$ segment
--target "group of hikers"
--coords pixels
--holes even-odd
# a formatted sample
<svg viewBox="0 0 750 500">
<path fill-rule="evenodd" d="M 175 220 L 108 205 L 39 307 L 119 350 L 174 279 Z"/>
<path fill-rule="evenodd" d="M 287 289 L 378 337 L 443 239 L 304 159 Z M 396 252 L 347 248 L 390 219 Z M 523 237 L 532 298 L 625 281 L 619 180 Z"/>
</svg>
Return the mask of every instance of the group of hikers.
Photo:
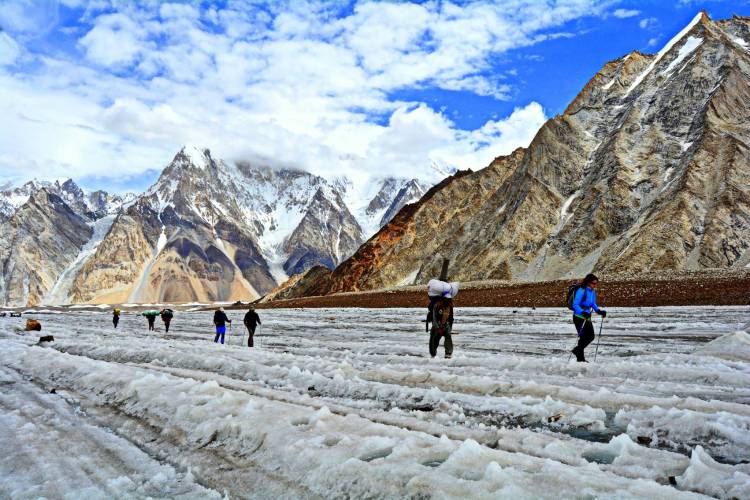
<svg viewBox="0 0 750 500">
<path fill-rule="evenodd" d="M 433 278 L 428 284 L 428 293 L 429 301 L 425 329 L 430 333 L 428 346 L 430 357 L 436 357 L 441 338 L 443 342 L 445 359 L 451 359 L 453 352 L 452 330 L 454 321 L 453 312 L 453 299 L 458 293 L 459 283 L 455 282 L 451 283 Z M 592 320 L 592 313 L 595 312 L 604 318 L 607 314 L 606 310 L 598 306 L 596 291 L 600 280 L 593 274 L 588 274 L 582 281 L 569 287 L 565 305 L 573 312 L 573 321 L 578 337 L 577 345 L 570 352 L 576 356 L 577 362 L 587 362 L 583 351 L 596 338 Z M 214 312 L 213 321 L 215 328 L 214 343 L 224 344 L 228 324 L 231 329 L 232 321 L 228 317 L 222 306 Z M 156 317 L 160 316 L 168 333 L 174 313 L 171 309 L 165 308 L 159 311 L 151 310 L 141 313 L 147 319 L 149 331 L 153 331 Z M 244 317 L 243 321 L 248 333 L 247 347 L 254 347 L 254 336 L 257 326 L 262 324 L 257 313 L 251 305 Z M 117 328 L 121 313 L 120 309 L 113 309 L 113 325 Z"/>
<path fill-rule="evenodd" d="M 174 310 L 167 308 L 159 310 L 147 310 L 140 314 L 146 318 L 149 331 L 154 331 L 156 317 L 159 316 L 164 324 L 165 332 L 169 332 L 171 322 L 174 315 Z M 227 330 L 227 324 L 231 325 L 232 321 L 228 317 L 225 312 L 223 307 L 219 307 L 214 313 L 213 321 L 216 331 L 214 342 L 224 344 Z M 261 324 L 260 317 L 251 305 L 244 317 L 243 321 L 248 331 L 248 338 L 247 347 L 254 347 L 254 336 L 257 326 Z M 112 320 L 115 329 L 117 328 L 120 320 L 121 312 L 120 308 L 114 308 Z"/>
<path fill-rule="evenodd" d="M 228 318 L 222 306 L 220 307 L 214 312 L 213 323 L 216 329 L 216 334 L 214 339 L 214 343 L 219 343 L 224 344 L 225 340 L 225 336 L 227 329 L 227 324 L 231 325 L 232 321 Z M 254 336 L 257 326 L 261 324 L 259 316 L 252 306 L 251 306 L 245 314 L 243 321 L 248 333 L 248 338 L 247 347 L 254 347 Z"/>
<path fill-rule="evenodd" d="M 429 352 L 432 359 L 436 356 L 440 340 L 444 338 L 445 359 L 451 359 L 453 351 L 452 333 L 453 323 L 453 299 L 458 293 L 458 283 L 448 283 L 442 280 L 432 279 L 428 284 L 428 293 L 429 301 L 425 327 L 430 332 L 429 343 Z M 606 310 L 598 306 L 596 292 L 599 281 L 598 277 L 593 274 L 588 274 L 581 282 L 570 286 L 566 299 L 566 305 L 573 313 L 573 321 L 578 337 L 577 345 L 570 352 L 576 356 L 576 362 L 587 362 L 584 353 L 585 348 L 595 339 L 595 333 L 592 321 L 592 311 L 605 318 L 607 314 Z"/>
</svg>

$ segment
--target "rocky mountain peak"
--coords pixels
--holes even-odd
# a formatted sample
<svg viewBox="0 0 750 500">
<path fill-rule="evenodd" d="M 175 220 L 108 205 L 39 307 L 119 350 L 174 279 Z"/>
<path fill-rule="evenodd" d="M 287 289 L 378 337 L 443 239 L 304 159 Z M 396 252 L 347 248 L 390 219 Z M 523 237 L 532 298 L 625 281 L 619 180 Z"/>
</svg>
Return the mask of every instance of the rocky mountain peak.
<svg viewBox="0 0 750 500">
<path fill-rule="evenodd" d="M 491 279 L 538 280 L 581 277 L 588 272 L 642 272 L 650 270 L 685 270 L 750 266 L 750 20 L 741 17 L 714 22 L 702 11 L 655 55 L 634 52 L 603 65 L 563 113 L 543 125 L 527 149 L 494 161 L 489 167 L 432 188 L 418 203 L 406 207 L 332 274 L 329 291 L 363 290 L 425 281 L 439 271 L 439 257 L 451 258 L 451 277 L 461 280 Z"/>
</svg>

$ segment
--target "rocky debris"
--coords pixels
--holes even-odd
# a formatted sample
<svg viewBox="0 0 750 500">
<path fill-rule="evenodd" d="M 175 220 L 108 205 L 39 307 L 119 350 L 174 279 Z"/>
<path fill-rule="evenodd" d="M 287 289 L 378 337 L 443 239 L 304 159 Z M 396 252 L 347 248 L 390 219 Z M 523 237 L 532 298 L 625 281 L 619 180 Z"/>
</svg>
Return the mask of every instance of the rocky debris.
<svg viewBox="0 0 750 500">
<path fill-rule="evenodd" d="M 435 273 L 442 257 L 453 261 L 450 278 L 459 281 L 494 279 L 529 281 L 579 277 L 590 271 L 613 273 L 714 268 L 742 268 L 750 264 L 750 52 L 734 40 L 749 41 L 750 19 L 738 17 L 722 21 L 712 21 L 702 13 L 657 55 L 634 52 L 604 65 L 562 114 L 546 122 L 528 148 L 498 159 L 485 169 L 443 183 L 413 207 L 406 207 L 334 272 L 329 293 L 388 288 L 410 283 L 425 283 Z"/>
<path fill-rule="evenodd" d="M 54 336 L 50 335 L 46 335 L 48 336 L 43 336 L 39 338 L 38 344 L 40 344 L 50 342 L 54 342 Z M 54 388 L 49 392 L 52 393 L 56 393 L 56 391 Z"/>
<path fill-rule="evenodd" d="M 704 270 L 691 272 L 656 272 L 645 274 L 601 275 L 600 280 L 599 299 L 600 305 L 615 307 L 635 307 L 701 305 L 750 305 L 750 270 L 735 271 L 725 270 Z M 533 313 L 532 309 L 539 307 L 563 307 L 567 288 L 571 283 L 570 279 L 554 281 L 514 283 L 507 281 L 483 281 L 462 283 L 461 292 L 454 301 L 455 307 L 500 307 L 531 308 L 524 313 Z M 370 308 L 393 307 L 425 307 L 428 302 L 425 285 L 385 290 L 341 293 L 273 301 L 257 305 L 261 308 L 336 307 L 361 307 Z"/>
<path fill-rule="evenodd" d="M 41 324 L 39 321 L 32 319 L 27 319 L 26 322 L 25 330 L 28 331 L 41 331 Z"/>
</svg>

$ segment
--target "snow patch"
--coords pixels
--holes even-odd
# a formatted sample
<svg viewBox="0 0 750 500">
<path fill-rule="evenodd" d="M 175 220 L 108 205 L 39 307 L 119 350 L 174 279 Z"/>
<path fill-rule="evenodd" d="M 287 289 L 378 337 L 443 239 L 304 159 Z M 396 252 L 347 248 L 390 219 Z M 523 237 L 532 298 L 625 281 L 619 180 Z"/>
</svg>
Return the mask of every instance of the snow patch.
<svg viewBox="0 0 750 500">
<path fill-rule="evenodd" d="M 748 44 L 746 41 L 738 37 L 730 36 L 730 39 L 736 44 L 743 48 L 743 49 L 747 50 L 749 49 Z"/>
<path fill-rule="evenodd" d="M 708 343 L 703 347 L 697 350 L 696 353 L 718 357 L 725 359 L 744 361 L 750 362 L 750 334 L 743 331 L 734 331 L 736 332 L 726 334 Z"/>
<path fill-rule="evenodd" d="M 692 452 L 689 466 L 682 475 L 677 478 L 677 484 L 682 489 L 700 492 L 718 498 L 750 498 L 750 465 L 746 464 L 733 466 L 716 462 L 699 444 Z"/>
<path fill-rule="evenodd" d="M 48 305 L 60 305 L 70 302 L 70 292 L 76 277 L 87 261 L 95 254 L 98 247 L 112 226 L 116 218 L 116 214 L 111 214 L 101 218 L 92 224 L 93 230 L 92 236 L 89 240 L 82 248 L 77 256 L 59 276 L 54 284 L 42 300 L 42 303 Z"/>
<path fill-rule="evenodd" d="M 681 40 L 693 27 L 699 23 L 703 14 L 700 11 L 687 26 L 674 37 L 662 48 L 654 59 L 649 65 L 633 82 L 626 92 L 624 96 L 629 95 L 651 72 L 665 55 L 669 52 L 669 50 Z"/>
<path fill-rule="evenodd" d="M 703 41 L 703 39 L 699 37 L 690 36 L 686 41 L 680 48 L 677 56 L 661 74 L 669 74 L 689 55 L 696 49 L 700 46 Z"/>
</svg>

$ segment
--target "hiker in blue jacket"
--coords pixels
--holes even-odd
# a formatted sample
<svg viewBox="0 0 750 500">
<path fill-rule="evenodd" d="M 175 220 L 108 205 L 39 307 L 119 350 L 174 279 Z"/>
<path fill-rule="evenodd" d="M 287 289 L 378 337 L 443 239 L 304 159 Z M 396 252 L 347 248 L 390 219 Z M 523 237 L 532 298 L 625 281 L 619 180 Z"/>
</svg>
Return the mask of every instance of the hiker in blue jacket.
<svg viewBox="0 0 750 500">
<path fill-rule="evenodd" d="M 588 274 L 581 283 L 575 293 L 573 300 L 573 321 L 579 336 L 578 344 L 572 351 L 576 356 L 578 362 L 586 362 L 584 355 L 584 349 L 595 339 L 595 333 L 591 318 L 592 310 L 606 318 L 606 310 L 600 309 L 596 302 L 596 291 L 598 284 L 598 278 L 593 274 Z"/>
<path fill-rule="evenodd" d="M 223 307 L 219 307 L 214 314 L 213 322 L 216 328 L 215 343 L 220 342 L 224 345 L 226 330 L 226 323 L 232 324 L 230 319 L 229 319 L 224 311 Z"/>
</svg>

